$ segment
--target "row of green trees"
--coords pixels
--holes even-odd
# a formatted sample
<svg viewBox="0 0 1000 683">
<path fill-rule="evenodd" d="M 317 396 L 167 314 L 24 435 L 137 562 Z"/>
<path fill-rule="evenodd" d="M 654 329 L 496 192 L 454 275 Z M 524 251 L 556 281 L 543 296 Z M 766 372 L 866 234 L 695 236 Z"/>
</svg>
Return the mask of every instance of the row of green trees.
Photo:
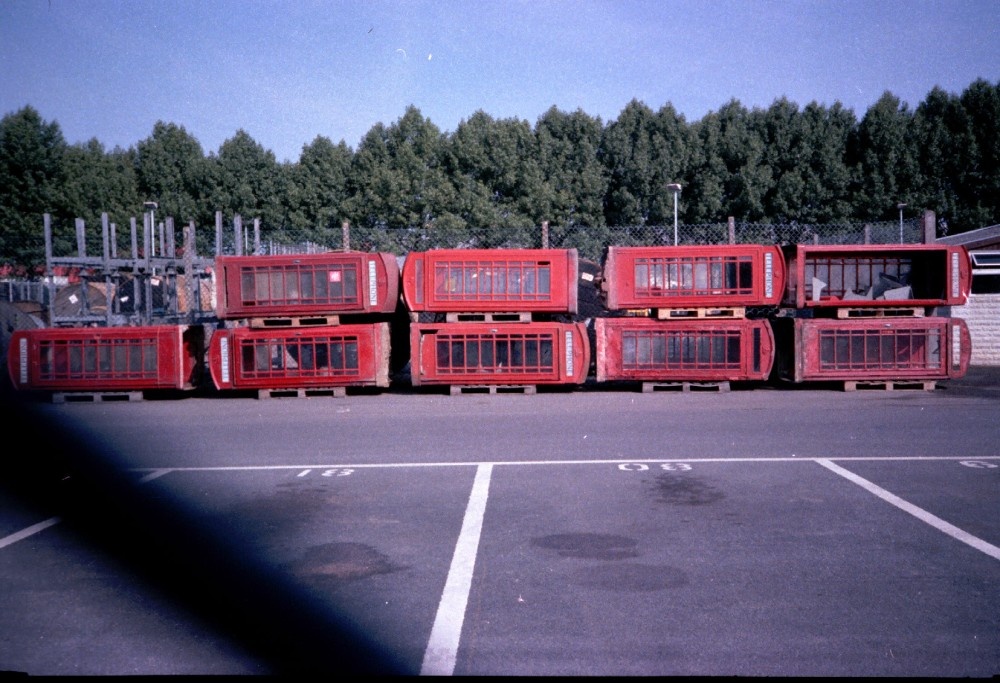
<svg viewBox="0 0 1000 683">
<path fill-rule="evenodd" d="M 217 211 L 262 219 L 262 226 L 323 244 L 339 245 L 341 223 L 345 220 L 362 230 L 433 227 L 444 230 L 470 227 L 517 231 L 546 222 L 562 228 L 672 224 L 674 207 L 668 183 L 682 184 L 678 218 L 686 224 L 724 222 L 729 215 L 741 221 L 820 223 L 895 219 L 901 201 L 911 215 L 931 208 L 952 233 L 1000 222 L 1000 84 L 978 79 L 957 96 L 936 88 L 913 110 L 888 91 L 859 118 L 839 104 L 799 106 L 782 97 L 767 108 L 747 108 L 735 100 L 691 123 L 668 104 L 657 111 L 638 101 L 630 102 L 615 120 L 606 123 L 581 111 L 565 112 L 553 107 L 536 121 L 497 119 L 479 110 L 447 134 L 412 106 L 394 124 L 375 124 L 355 149 L 320 135 L 304 147 L 297 162 L 282 163 L 242 129 L 209 155 L 181 124 L 156 122 L 151 135 L 130 148 L 107 150 L 97 138 L 82 144 L 66 144 L 59 125 L 28 106 L 0 119 L 0 263 L 38 263 L 43 212 L 68 225 L 77 217 L 97 226 L 102 212 L 122 226 L 141 213 L 144 200 L 159 202 L 158 215 L 210 227 Z"/>
</svg>

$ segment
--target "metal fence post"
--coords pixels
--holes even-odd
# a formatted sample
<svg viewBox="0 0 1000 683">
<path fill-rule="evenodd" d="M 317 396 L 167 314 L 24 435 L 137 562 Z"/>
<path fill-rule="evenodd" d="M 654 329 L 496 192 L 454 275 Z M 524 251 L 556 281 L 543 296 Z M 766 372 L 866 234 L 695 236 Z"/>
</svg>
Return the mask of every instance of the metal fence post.
<svg viewBox="0 0 1000 683">
<path fill-rule="evenodd" d="M 194 269 L 194 262 L 196 251 L 195 222 L 191 220 L 183 229 L 183 245 L 182 264 L 184 269 L 187 304 L 188 320 L 193 323 L 196 321 L 196 312 L 201 313 L 200 298 L 200 282 L 196 280 Z"/>
<path fill-rule="evenodd" d="M 176 257 L 175 228 L 173 216 L 167 216 L 165 224 L 165 230 L 161 234 L 161 239 L 164 239 L 164 232 L 165 232 L 166 247 L 165 251 L 161 246 L 161 255 L 172 259 Z"/>
<path fill-rule="evenodd" d="M 549 248 L 549 221 L 543 221 L 541 225 L 541 248 L 545 249 Z"/>
<path fill-rule="evenodd" d="M 222 212 L 218 210 L 215 214 L 216 242 L 215 256 L 219 256 L 222 255 L 223 236 L 223 231 Z"/>
<path fill-rule="evenodd" d="M 936 215 L 934 211 L 930 210 L 925 210 L 923 217 L 923 242 L 926 244 L 932 244 L 936 242 Z"/>
<path fill-rule="evenodd" d="M 350 223 L 346 220 L 342 222 L 342 247 L 344 252 L 348 252 L 351 250 L 350 241 Z"/>
<path fill-rule="evenodd" d="M 81 218 L 75 218 L 75 224 L 76 236 L 78 256 L 81 258 L 86 258 L 85 221 Z"/>
<path fill-rule="evenodd" d="M 56 292 L 52 262 L 53 258 L 53 241 L 52 232 L 51 215 L 46 212 L 43 216 L 43 226 L 45 242 L 46 275 L 49 298 L 48 315 L 47 323 L 50 327 L 53 323 L 55 295 Z"/>
<path fill-rule="evenodd" d="M 235 255 L 239 256 L 243 256 L 243 240 L 242 219 L 240 214 L 235 214 L 233 220 L 233 225 L 235 248 Z"/>
</svg>

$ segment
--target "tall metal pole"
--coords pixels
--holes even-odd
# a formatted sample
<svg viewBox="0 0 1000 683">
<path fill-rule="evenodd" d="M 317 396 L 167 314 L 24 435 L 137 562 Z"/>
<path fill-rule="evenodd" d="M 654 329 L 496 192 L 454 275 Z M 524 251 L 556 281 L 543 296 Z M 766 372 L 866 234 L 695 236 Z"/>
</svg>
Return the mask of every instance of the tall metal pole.
<svg viewBox="0 0 1000 683">
<path fill-rule="evenodd" d="M 678 246 L 678 196 L 682 189 L 680 183 L 672 183 L 667 185 L 667 189 L 673 193 L 674 201 L 674 245 Z"/>
<path fill-rule="evenodd" d="M 903 211 L 907 204 L 905 203 L 898 203 L 897 207 L 899 210 L 899 238 L 901 245 L 904 241 L 903 228 Z"/>
</svg>

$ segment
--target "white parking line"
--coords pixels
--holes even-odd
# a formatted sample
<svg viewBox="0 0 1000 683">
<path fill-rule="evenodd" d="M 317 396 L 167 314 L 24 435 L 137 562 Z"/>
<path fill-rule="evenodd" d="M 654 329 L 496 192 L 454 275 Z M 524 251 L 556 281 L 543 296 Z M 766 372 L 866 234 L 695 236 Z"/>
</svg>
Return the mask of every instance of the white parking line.
<svg viewBox="0 0 1000 683">
<path fill-rule="evenodd" d="M 885 490 L 871 482 L 835 464 L 827 459 L 815 459 L 817 463 L 860 486 L 875 495 L 935 528 L 972 547 L 1000 561 L 1000 548 L 978 538 Z"/>
<path fill-rule="evenodd" d="M 389 463 L 321 463 L 286 465 L 249 465 L 186 467 L 173 467 L 166 470 L 150 468 L 134 468 L 133 472 L 233 472 L 238 471 L 325 470 L 341 468 L 360 469 L 387 469 L 471 467 L 489 466 L 536 466 L 622 464 L 639 463 L 655 464 L 666 463 L 733 463 L 816 462 L 820 458 L 792 455 L 765 457 L 714 457 L 603 459 L 565 460 L 495 461 L 486 462 L 480 461 Z M 990 456 L 859 456 L 824 458 L 830 461 L 953 461 L 976 460 L 1000 460 L 1000 455 Z"/>
<path fill-rule="evenodd" d="M 156 479 L 171 472 L 171 469 L 158 469 L 150 472 L 139 480 L 139 484 L 144 484 L 148 482 Z"/>
<path fill-rule="evenodd" d="M 57 524 L 61 521 L 61 517 L 52 517 L 1 539 L 0 540 L 0 549 L 8 546 L 25 539 Z M 140 485 L 158 478 L 173 471 L 169 469 L 158 469 L 150 472 L 139 480 Z"/>
<path fill-rule="evenodd" d="M 452 675 L 454 671 L 464 618 L 479 544 L 492 470 L 492 464 L 478 466 L 463 523 L 445 586 L 422 663 L 421 675 Z"/>
<path fill-rule="evenodd" d="M 59 523 L 62 519 L 58 517 L 54 517 L 40 522 L 8 536 L 0 539 L 0 548 L 3 548 L 25 539 Z"/>
</svg>

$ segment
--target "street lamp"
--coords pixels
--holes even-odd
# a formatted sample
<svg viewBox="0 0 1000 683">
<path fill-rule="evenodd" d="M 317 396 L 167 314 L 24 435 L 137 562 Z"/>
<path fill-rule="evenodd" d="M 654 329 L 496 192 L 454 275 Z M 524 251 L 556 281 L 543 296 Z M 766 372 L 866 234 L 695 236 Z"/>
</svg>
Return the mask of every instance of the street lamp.
<svg viewBox="0 0 1000 683">
<path fill-rule="evenodd" d="M 667 190 L 673 193 L 674 201 L 674 245 L 677 246 L 678 242 L 678 219 L 677 206 L 678 196 L 681 191 L 682 187 L 679 183 L 672 183 L 667 185 Z"/>
<path fill-rule="evenodd" d="M 907 204 L 905 203 L 898 203 L 897 207 L 899 210 L 899 231 L 900 241 L 901 245 L 904 241 L 903 230 L 903 211 Z"/>
</svg>

